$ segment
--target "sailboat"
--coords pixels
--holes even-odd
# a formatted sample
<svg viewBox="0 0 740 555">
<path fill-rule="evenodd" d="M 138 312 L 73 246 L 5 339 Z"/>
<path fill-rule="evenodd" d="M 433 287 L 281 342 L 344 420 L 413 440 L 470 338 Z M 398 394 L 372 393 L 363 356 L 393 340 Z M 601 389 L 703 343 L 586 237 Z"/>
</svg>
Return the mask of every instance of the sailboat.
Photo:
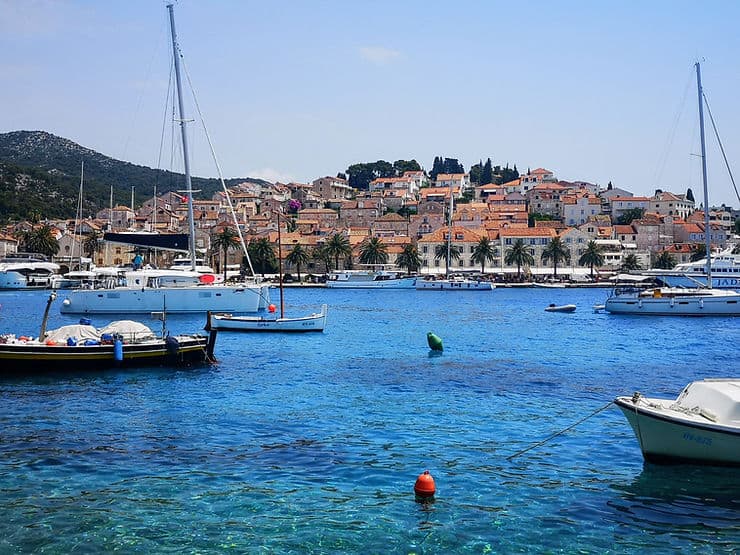
<svg viewBox="0 0 740 555">
<path fill-rule="evenodd" d="M 449 192 L 450 200 L 448 214 L 447 239 L 446 250 L 446 271 L 444 279 L 433 279 L 429 278 L 425 279 L 417 278 L 415 282 L 415 288 L 418 290 L 444 290 L 467 291 L 492 291 L 496 286 L 490 281 L 475 280 L 462 277 L 454 277 L 450 275 L 449 268 L 451 257 L 453 228 L 452 227 L 452 216 L 454 207 L 454 203 L 452 183 L 450 183 Z"/>
<path fill-rule="evenodd" d="M 180 69 L 180 54 L 175 27 L 173 3 L 168 6 L 178 105 L 178 118 L 181 134 L 182 152 L 185 174 L 189 229 L 187 245 L 190 252 L 191 270 L 121 269 L 113 279 L 103 280 L 100 288 L 70 290 L 62 304 L 60 311 L 66 314 L 111 314 L 148 313 L 166 310 L 171 313 L 200 313 L 209 311 L 254 313 L 269 306 L 269 286 L 256 283 L 225 284 L 216 282 L 215 276 L 202 274 L 196 270 L 195 231 L 193 209 L 193 200 L 186 126 L 188 122 L 184 108 Z M 149 238 L 160 240 L 168 236 L 149 234 Z M 144 240 L 138 236 L 137 241 Z"/>
<path fill-rule="evenodd" d="M 323 304 L 320 312 L 300 317 L 286 317 L 284 306 L 284 286 L 283 282 L 280 216 L 279 210 L 277 214 L 278 232 L 278 268 L 280 299 L 280 312 L 278 318 L 275 305 L 268 305 L 268 316 L 234 316 L 230 314 L 209 314 L 205 330 L 254 331 L 279 332 L 323 332 L 326 323 L 327 309 L 327 304 Z"/>
<path fill-rule="evenodd" d="M 721 290 L 713 289 L 711 256 L 709 254 L 706 258 L 706 287 L 699 287 L 698 283 L 692 288 L 664 287 L 643 288 L 633 284 L 628 285 L 618 284 L 605 302 L 605 311 L 616 314 L 673 315 L 706 316 L 740 316 L 740 293 L 730 290 Z M 704 200 L 704 229 L 706 253 L 711 253 L 708 191 L 704 123 L 703 106 L 704 98 L 701 80 L 700 63 L 695 64 L 697 83 L 699 119 Z"/>
</svg>

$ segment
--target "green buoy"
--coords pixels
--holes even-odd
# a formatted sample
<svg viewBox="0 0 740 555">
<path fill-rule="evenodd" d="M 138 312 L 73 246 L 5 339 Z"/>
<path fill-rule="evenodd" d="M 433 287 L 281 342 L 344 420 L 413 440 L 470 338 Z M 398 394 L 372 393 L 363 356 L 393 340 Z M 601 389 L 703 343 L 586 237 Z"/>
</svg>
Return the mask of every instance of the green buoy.
<svg viewBox="0 0 740 555">
<path fill-rule="evenodd" d="M 427 338 L 428 344 L 431 350 L 436 351 L 443 351 L 442 339 L 433 333 L 428 331 Z"/>
</svg>

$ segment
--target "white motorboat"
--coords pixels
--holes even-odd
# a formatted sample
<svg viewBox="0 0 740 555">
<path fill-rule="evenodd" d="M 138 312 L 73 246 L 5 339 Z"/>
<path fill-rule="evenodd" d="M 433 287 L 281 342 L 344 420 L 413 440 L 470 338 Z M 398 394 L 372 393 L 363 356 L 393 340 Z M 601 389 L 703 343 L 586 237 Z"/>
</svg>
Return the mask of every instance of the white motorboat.
<svg viewBox="0 0 740 555">
<path fill-rule="evenodd" d="M 705 258 L 697 261 L 682 263 L 669 270 L 661 269 L 645 270 L 642 274 L 656 279 L 670 287 L 688 287 L 707 286 L 708 281 L 706 270 L 707 260 Z M 710 269 L 711 273 L 711 287 L 719 289 L 740 289 L 740 253 L 734 252 L 737 247 L 732 246 L 712 256 Z"/>
<path fill-rule="evenodd" d="M 740 316 L 740 293 L 730 290 L 721 290 L 713 289 L 711 255 L 705 258 L 705 286 L 695 280 L 691 288 L 661 287 L 646 290 L 632 285 L 615 287 L 612 293 L 605 303 L 605 310 L 611 313 L 624 314 L 712 316 Z M 711 253 L 709 211 L 706 207 L 710 207 L 708 195 L 703 109 L 704 97 L 701 82 L 700 64 L 695 63 L 698 94 L 702 171 L 704 194 L 704 209 L 705 248 L 707 253 Z M 633 276 L 633 280 L 648 279 L 647 277 Z"/>
<path fill-rule="evenodd" d="M 676 400 L 648 398 L 639 393 L 629 396 L 617 397 L 614 402 L 624 413 L 638 440 L 645 460 L 660 463 L 693 463 L 740 466 L 740 378 L 725 379 L 707 379 L 693 382 L 686 386 Z"/>
<path fill-rule="evenodd" d="M 418 278 L 412 276 L 406 276 L 399 270 L 389 269 L 384 266 L 371 265 L 370 267 L 363 269 L 335 271 L 330 272 L 327 279 L 326 287 L 330 288 L 391 289 L 413 289 Z"/>
<path fill-rule="evenodd" d="M 18 253 L 7 256 L 0 260 L 0 290 L 8 289 L 49 288 L 53 279 L 58 273 L 60 266 L 47 260 L 45 256 L 32 253 Z"/>
<path fill-rule="evenodd" d="M 460 277 L 449 277 L 442 279 L 418 279 L 416 282 L 416 290 L 447 290 L 470 291 L 490 291 L 495 289 L 495 285 L 490 281 L 478 280 Z"/>
<path fill-rule="evenodd" d="M 301 317 L 279 317 L 275 314 L 270 314 L 263 316 L 234 316 L 230 314 L 211 314 L 208 329 L 234 331 L 261 332 L 323 332 L 326 325 L 327 305 L 323 304 L 320 312 Z"/>
<path fill-rule="evenodd" d="M 168 4 L 178 104 L 178 110 L 185 175 L 188 210 L 189 234 L 167 236 L 155 234 L 118 234 L 115 240 L 132 244 L 149 244 L 166 248 L 161 241 L 186 239 L 175 250 L 182 250 L 184 245 L 189 247 L 189 260 L 191 264 L 191 272 L 179 268 L 168 270 L 138 270 L 119 274 L 115 280 L 105 280 L 103 288 L 71 290 L 62 304 L 61 312 L 75 314 L 115 313 L 120 314 L 165 311 L 169 313 L 218 312 L 230 312 L 249 313 L 265 309 L 269 304 L 269 286 L 253 282 L 226 285 L 218 282 L 217 277 L 211 273 L 204 274 L 196 271 L 195 230 L 193 212 L 193 198 L 186 126 L 189 121 L 184 112 L 180 76 L 180 53 L 175 30 L 173 4 Z M 248 256 L 238 225 L 237 229 L 247 260 Z"/>
<path fill-rule="evenodd" d="M 557 312 L 570 313 L 575 312 L 577 308 L 575 304 L 571 304 L 561 305 L 550 304 L 549 306 L 545 308 L 545 311 L 552 312 Z"/>
</svg>

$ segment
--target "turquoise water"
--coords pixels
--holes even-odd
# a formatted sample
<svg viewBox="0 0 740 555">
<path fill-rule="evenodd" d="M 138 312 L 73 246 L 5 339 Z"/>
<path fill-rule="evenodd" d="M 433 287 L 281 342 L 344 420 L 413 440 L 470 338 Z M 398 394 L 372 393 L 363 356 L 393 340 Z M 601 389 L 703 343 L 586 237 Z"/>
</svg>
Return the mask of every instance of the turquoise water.
<svg viewBox="0 0 740 555">
<path fill-rule="evenodd" d="M 156 368 L 0 379 L 0 553 L 29 552 L 62 553 L 223 553 L 509 553 L 513 552 L 656 553 L 735 553 L 740 545 L 740 470 L 644 465 L 636 440 L 618 408 L 612 406 L 558 437 L 513 459 L 506 458 L 583 419 L 619 395 L 633 392 L 674 397 L 686 383 L 698 378 L 737 375 L 740 319 L 646 318 L 592 313 L 591 306 L 604 300 L 606 289 L 498 289 L 490 293 L 287 289 L 288 313 L 301 315 L 330 305 L 326 333 L 299 335 L 219 334 L 216 366 L 176 370 Z M 46 292 L 1 293 L 0 326 L 3 332 L 37 335 Z M 438 486 L 433 504 L 414 501 L 413 482 L 427 468 Z M 171 316 L 168 323 L 174 333 L 202 329 L 204 317 Z M 425 340 L 428 330 L 444 339 L 445 352 L 431 357 Z M 574 314 L 543 312 L 549 303 L 579 305 Z M 50 327 L 75 321 L 59 314 L 55 306 Z"/>
</svg>

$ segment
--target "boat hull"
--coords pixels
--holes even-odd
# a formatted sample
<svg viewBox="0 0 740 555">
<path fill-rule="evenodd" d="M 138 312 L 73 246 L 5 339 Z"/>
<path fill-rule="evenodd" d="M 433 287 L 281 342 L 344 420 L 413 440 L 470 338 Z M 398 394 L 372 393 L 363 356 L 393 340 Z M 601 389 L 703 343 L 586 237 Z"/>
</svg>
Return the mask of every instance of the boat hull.
<svg viewBox="0 0 740 555">
<path fill-rule="evenodd" d="M 634 404 L 629 397 L 618 397 L 614 402 L 623 412 L 638 439 L 645 460 L 656 463 L 696 463 L 727 466 L 740 466 L 740 428 L 733 429 L 711 424 L 708 420 L 706 425 L 694 422 L 684 421 L 666 414 L 659 414 L 655 411 Z"/>
<path fill-rule="evenodd" d="M 122 345 L 122 360 L 116 360 L 114 344 L 108 344 L 81 346 L 30 344 L 17 343 L 11 344 L 0 344 L 0 375 L 9 374 L 65 371 L 96 370 L 109 368 L 158 365 L 175 366 L 208 362 L 210 358 L 207 354 L 208 337 L 199 335 L 176 336 L 177 344 L 176 348 L 167 345 L 163 339 Z"/>
<path fill-rule="evenodd" d="M 439 290 L 470 291 L 492 291 L 495 287 L 493 283 L 484 281 L 462 280 L 417 280 L 415 289 L 425 291 Z"/>
<path fill-rule="evenodd" d="M 248 285 L 240 286 L 229 286 L 213 285 L 211 286 L 198 286 L 163 288 L 141 288 L 87 289 L 72 290 L 67 293 L 60 309 L 63 314 L 119 314 L 150 313 L 164 310 L 168 313 L 201 313 L 209 311 L 220 312 L 256 312 L 266 307 L 269 302 L 269 287 Z"/>
<path fill-rule="evenodd" d="M 408 277 L 395 279 L 359 281 L 349 281 L 329 280 L 325 283 L 327 288 L 349 289 L 412 289 L 415 287 L 416 277 Z"/>
<path fill-rule="evenodd" d="M 38 289 L 43 289 L 51 286 L 51 274 L 27 275 L 19 271 L 0 271 L 0 290 Z"/>
<path fill-rule="evenodd" d="M 647 297 L 643 298 L 629 297 L 625 298 L 611 297 L 605 301 L 605 310 L 611 313 L 620 314 L 654 315 L 665 316 L 675 315 L 700 316 L 740 316 L 740 299 L 721 297 L 714 298 L 708 297 L 662 298 Z"/>
<path fill-rule="evenodd" d="M 554 312 L 571 313 L 575 311 L 577 307 L 571 304 L 572 305 L 550 306 L 546 307 L 544 311 L 550 312 Z"/>
<path fill-rule="evenodd" d="M 327 305 L 323 305 L 321 312 L 304 317 L 294 318 L 280 318 L 218 315 L 212 315 L 210 319 L 210 329 L 229 331 L 252 332 L 289 332 L 293 333 L 308 332 L 323 332 L 326 324 Z"/>
</svg>

